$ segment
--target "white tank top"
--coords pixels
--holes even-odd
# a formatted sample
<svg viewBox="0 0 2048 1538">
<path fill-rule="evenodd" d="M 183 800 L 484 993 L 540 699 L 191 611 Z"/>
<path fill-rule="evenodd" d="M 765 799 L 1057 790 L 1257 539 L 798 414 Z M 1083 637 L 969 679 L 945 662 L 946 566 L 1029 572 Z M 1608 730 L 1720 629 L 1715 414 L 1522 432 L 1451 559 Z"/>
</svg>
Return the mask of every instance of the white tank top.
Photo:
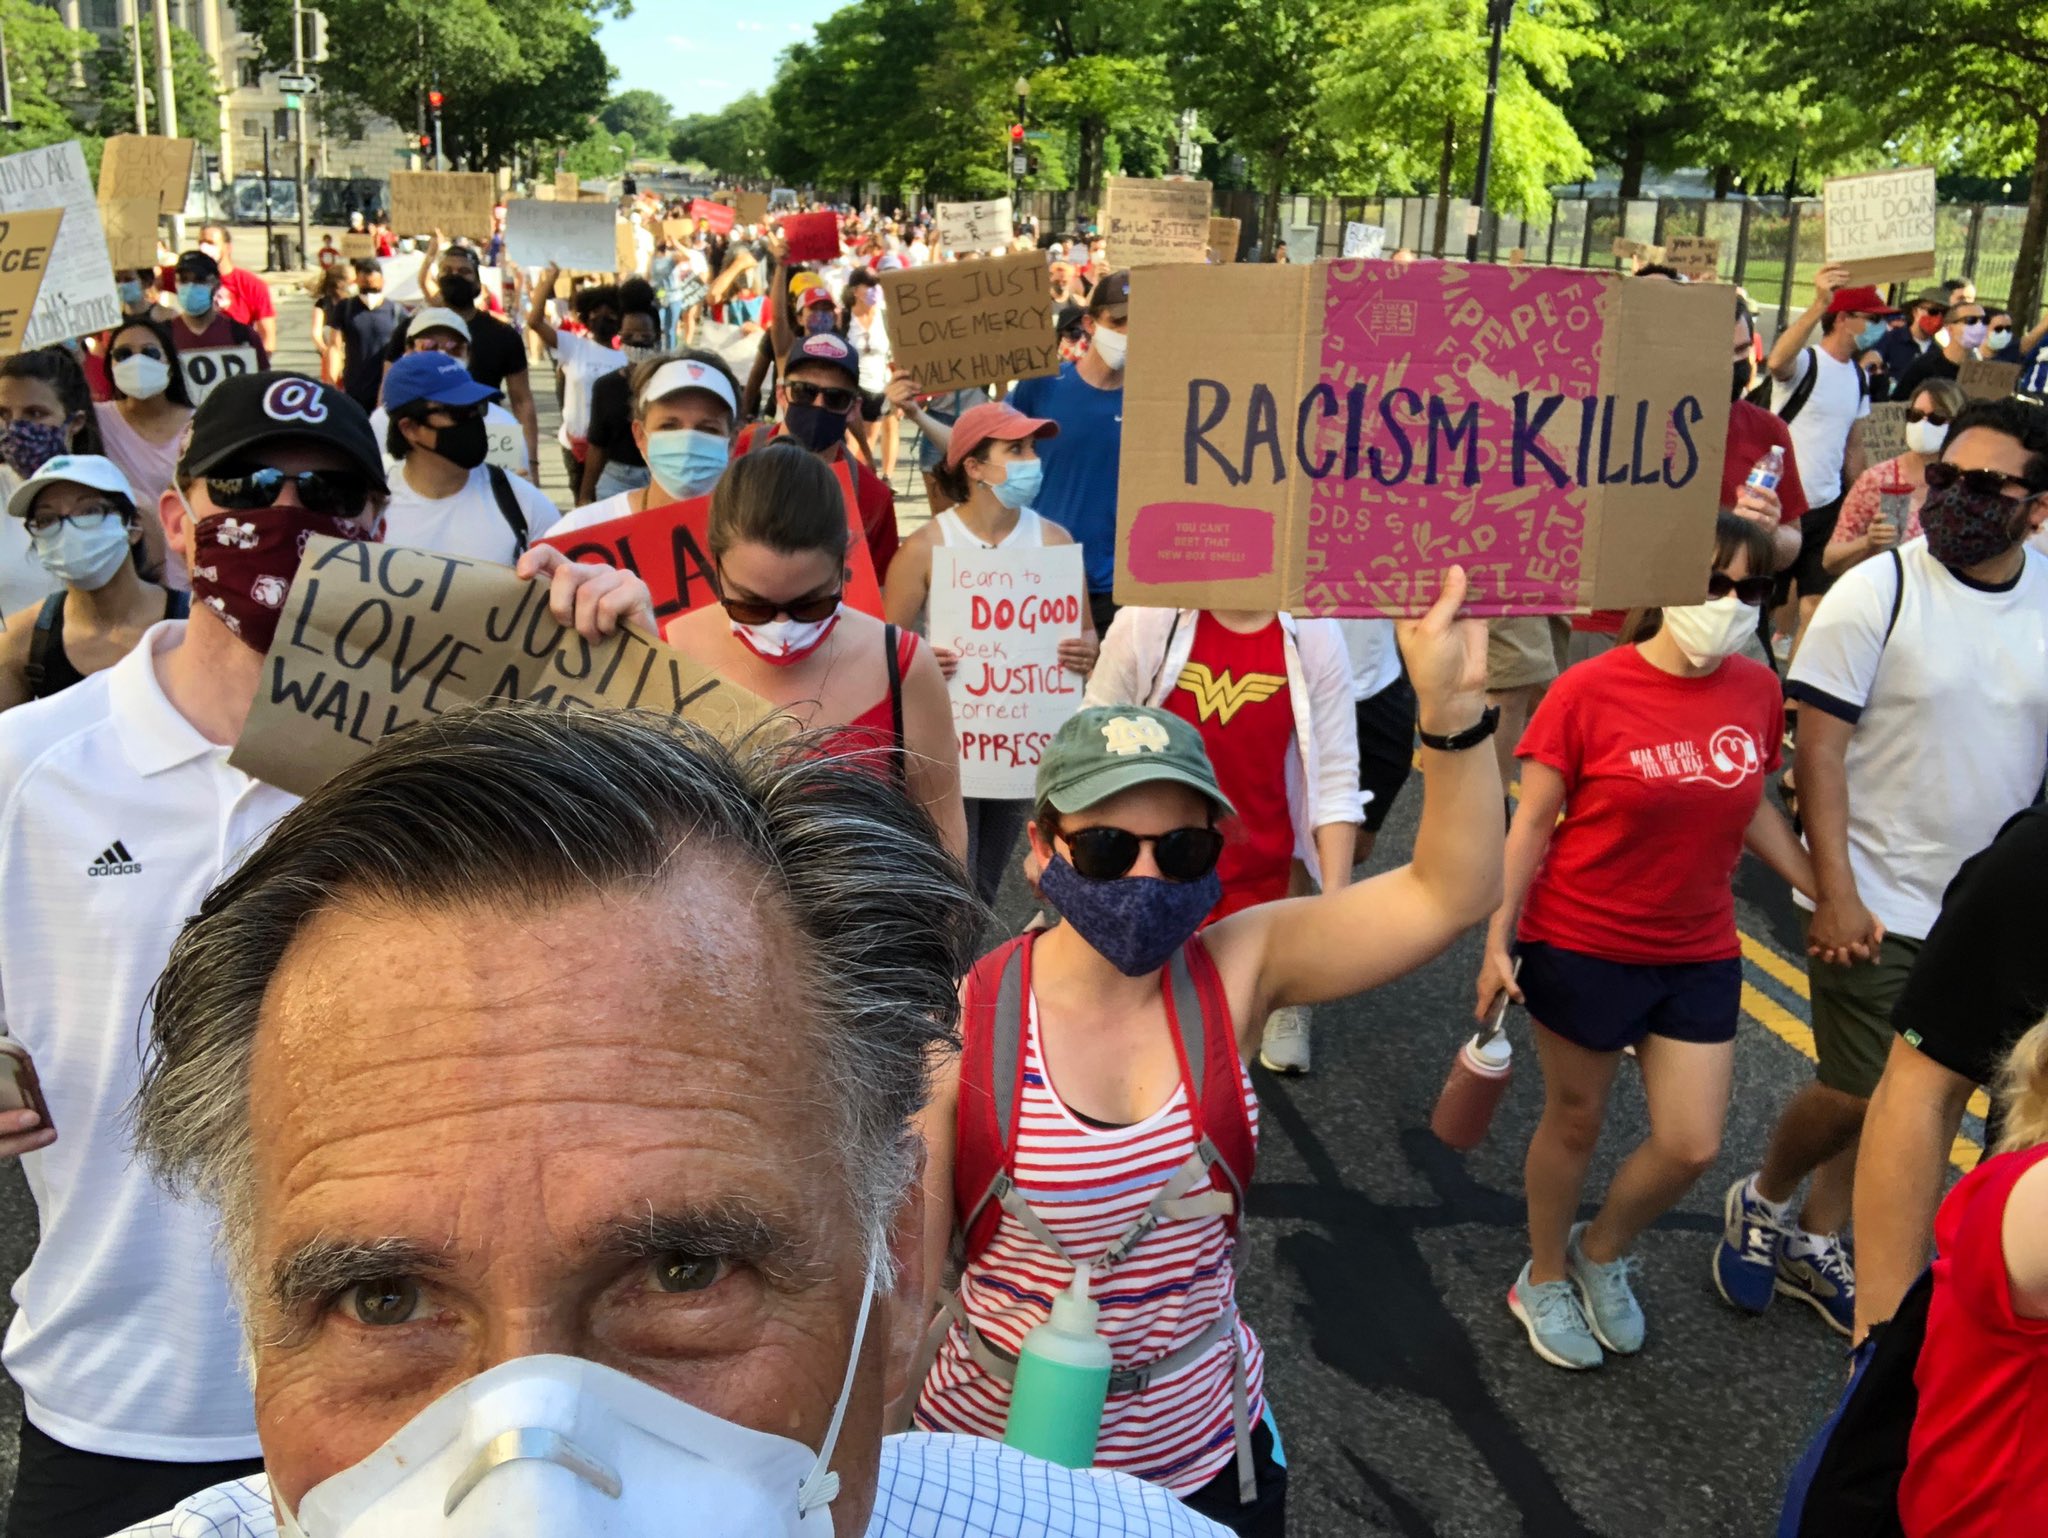
<svg viewBox="0 0 2048 1538">
<path fill-rule="evenodd" d="M 959 548 L 1024 548 L 1041 547 L 1045 544 L 1041 519 L 1034 509 L 1026 508 L 1020 512 L 1018 524 L 1001 540 L 992 545 L 969 530 L 954 510 L 948 509 L 935 515 L 945 546 Z"/>
</svg>

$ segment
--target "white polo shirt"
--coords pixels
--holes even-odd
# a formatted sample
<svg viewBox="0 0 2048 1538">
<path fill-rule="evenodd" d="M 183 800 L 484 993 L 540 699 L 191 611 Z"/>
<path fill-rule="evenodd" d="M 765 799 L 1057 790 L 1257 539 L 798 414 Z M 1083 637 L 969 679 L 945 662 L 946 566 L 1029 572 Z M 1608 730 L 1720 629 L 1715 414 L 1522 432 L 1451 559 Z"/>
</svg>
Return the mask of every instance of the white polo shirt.
<svg viewBox="0 0 2048 1538">
<path fill-rule="evenodd" d="M 136 1160 L 127 1115 L 149 1036 L 149 995 L 183 923 L 218 880 L 296 800 L 228 766 L 229 749 L 213 745 L 170 704 L 155 674 L 154 657 L 183 636 L 184 620 L 154 625 L 124 660 L 57 695 L 0 714 L 0 1026 L 31 1053 L 59 1138 L 21 1160 L 40 1219 L 41 1242 L 11 1292 L 17 1307 L 0 1358 L 23 1392 L 28 1420 L 62 1444 L 84 1451 L 147 1460 L 197 1462 L 259 1457 L 249 1386 L 241 1370 L 242 1331 L 216 1254 L 212 1211 L 171 1199 Z"/>
</svg>

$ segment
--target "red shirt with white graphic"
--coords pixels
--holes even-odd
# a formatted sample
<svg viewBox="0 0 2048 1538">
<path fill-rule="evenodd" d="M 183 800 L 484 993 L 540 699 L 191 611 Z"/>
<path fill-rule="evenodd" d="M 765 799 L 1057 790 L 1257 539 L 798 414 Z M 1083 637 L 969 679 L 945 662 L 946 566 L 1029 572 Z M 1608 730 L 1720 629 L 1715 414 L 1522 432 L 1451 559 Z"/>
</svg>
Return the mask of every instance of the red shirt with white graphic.
<svg viewBox="0 0 2048 1538">
<path fill-rule="evenodd" d="M 1565 777 L 1566 808 L 1531 887 L 1518 926 L 1518 937 L 1613 961 L 1653 965 L 1726 959 L 1740 955 L 1731 882 L 1748 825 L 1761 801 L 1765 779 L 1781 762 L 1782 696 L 1776 676 L 1759 663 L 1733 656 L 1703 678 L 1682 678 L 1655 668 L 1631 644 L 1568 668 L 1545 696 L 1517 749 L 1518 756 L 1548 765 Z"/>
<path fill-rule="evenodd" d="M 1219 825 L 1226 842 L 1218 869 L 1225 892 L 1208 920 L 1287 896 L 1294 844 L 1293 823 L 1286 790 L 1286 764 L 1295 726 L 1286 668 L 1284 636 L 1277 617 L 1255 632 L 1236 633 L 1205 611 L 1198 615 L 1190 656 L 1162 706 L 1198 728 L 1223 792 L 1238 814 Z"/>
</svg>

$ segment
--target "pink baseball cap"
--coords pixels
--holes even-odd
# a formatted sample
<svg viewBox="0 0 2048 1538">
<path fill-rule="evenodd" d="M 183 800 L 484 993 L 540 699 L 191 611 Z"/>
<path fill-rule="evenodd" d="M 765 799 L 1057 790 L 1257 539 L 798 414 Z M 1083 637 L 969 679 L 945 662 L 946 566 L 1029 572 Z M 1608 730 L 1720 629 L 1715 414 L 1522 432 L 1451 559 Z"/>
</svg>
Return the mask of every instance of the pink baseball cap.
<svg viewBox="0 0 2048 1538">
<path fill-rule="evenodd" d="M 970 408 L 959 417 L 952 428 L 946 461 L 949 468 L 957 465 L 967 453 L 991 438 L 1012 441 L 1028 438 L 1045 439 L 1059 435 L 1060 427 L 1054 420 L 1030 418 L 1005 402 L 988 402 Z"/>
</svg>

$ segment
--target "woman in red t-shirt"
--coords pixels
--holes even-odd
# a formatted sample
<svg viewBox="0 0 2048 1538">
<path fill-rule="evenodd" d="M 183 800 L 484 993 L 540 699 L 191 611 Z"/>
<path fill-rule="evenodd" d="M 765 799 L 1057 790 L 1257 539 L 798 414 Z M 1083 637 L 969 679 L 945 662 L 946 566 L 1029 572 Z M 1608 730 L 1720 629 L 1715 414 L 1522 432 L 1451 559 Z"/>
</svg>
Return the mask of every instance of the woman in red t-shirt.
<svg viewBox="0 0 2048 1538">
<path fill-rule="evenodd" d="M 1801 891 L 1813 886 L 1807 855 L 1781 814 L 1762 799 L 1766 775 L 1778 767 L 1782 726 L 1781 690 L 1770 669 L 1737 655 L 1771 586 L 1771 534 L 1754 522 L 1722 513 L 1708 603 L 1643 616 L 1635 641 L 1567 669 L 1546 696 L 1518 746 L 1522 794 L 1507 844 L 1504 905 L 1493 917 L 1478 982 L 1479 1015 L 1488 1017 L 1504 990 L 1529 1008 L 1545 1085 L 1546 1105 L 1527 1152 L 1525 1175 L 1532 1257 L 1507 1294 L 1539 1357 L 1580 1370 L 1640 1348 L 1644 1321 L 1627 1279 L 1634 1238 L 1680 1199 L 1716 1157 L 1730 1092 L 1742 972 L 1730 880 L 1745 846 Z M 1615 1174 L 1600 1212 L 1588 1223 L 1573 1223 L 1623 1050 L 1633 1046 L 1643 1078 L 1651 1131 Z"/>
<path fill-rule="evenodd" d="M 2024 1034 L 2007 1060 L 1999 1091 L 2006 1117 L 1998 1154 L 1969 1173 L 1944 1200 L 1936 1221 L 1937 1257 L 1925 1333 L 1914 1374 L 1918 1403 L 1898 1498 L 1900 1524 L 1907 1538 L 2007 1538 L 2048 1532 L 2048 1020 Z"/>
</svg>

